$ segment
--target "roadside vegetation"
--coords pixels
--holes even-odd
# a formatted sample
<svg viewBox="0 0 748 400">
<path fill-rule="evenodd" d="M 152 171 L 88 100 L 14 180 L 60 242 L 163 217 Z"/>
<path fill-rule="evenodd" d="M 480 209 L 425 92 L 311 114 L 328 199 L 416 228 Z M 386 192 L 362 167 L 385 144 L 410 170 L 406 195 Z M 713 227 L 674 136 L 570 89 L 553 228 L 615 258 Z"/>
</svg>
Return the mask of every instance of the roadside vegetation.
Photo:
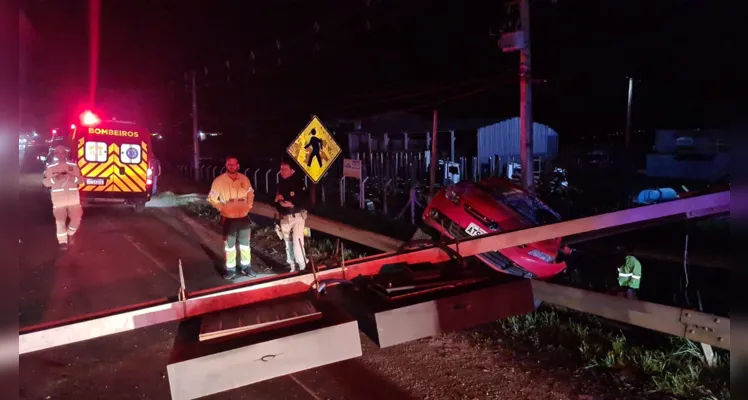
<svg viewBox="0 0 748 400">
<path fill-rule="evenodd" d="M 716 349 L 716 363 L 712 368 L 707 365 L 699 344 L 685 339 L 667 336 L 633 327 L 615 324 L 601 318 L 550 306 L 542 306 L 536 312 L 503 320 L 475 330 L 470 333 L 472 339 L 480 346 L 506 346 L 508 338 L 529 349 L 534 349 L 538 357 L 573 368 L 580 374 L 590 374 L 607 381 L 632 394 L 640 393 L 646 397 L 660 398 L 666 396 L 687 399 L 730 399 L 730 364 L 729 353 Z"/>
</svg>

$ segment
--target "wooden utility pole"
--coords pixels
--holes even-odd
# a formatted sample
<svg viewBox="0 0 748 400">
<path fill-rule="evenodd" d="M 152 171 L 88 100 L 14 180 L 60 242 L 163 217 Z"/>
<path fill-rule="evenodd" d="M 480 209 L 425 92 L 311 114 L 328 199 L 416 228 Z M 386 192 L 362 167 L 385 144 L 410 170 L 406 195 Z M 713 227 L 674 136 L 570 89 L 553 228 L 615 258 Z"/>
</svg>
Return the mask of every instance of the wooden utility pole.
<svg viewBox="0 0 748 400">
<path fill-rule="evenodd" d="M 433 196 L 435 192 L 437 157 L 437 135 L 438 115 L 437 110 L 433 110 L 433 119 L 431 144 L 430 155 L 430 197 L 434 197 Z"/>
<path fill-rule="evenodd" d="M 533 132 L 531 70 L 530 27 L 530 7 L 529 0 L 520 0 L 519 6 L 520 10 L 520 15 L 521 33 L 523 40 L 523 45 L 520 49 L 520 136 L 520 155 L 522 174 L 522 184 L 524 189 L 533 192 L 534 188 L 533 141 Z"/>
<path fill-rule="evenodd" d="M 193 69 L 191 72 L 191 83 L 192 105 L 192 118 L 193 124 L 192 128 L 193 150 L 193 159 L 194 179 L 199 180 L 200 159 L 199 138 L 198 127 L 197 104 L 196 81 L 196 74 Z"/>
<path fill-rule="evenodd" d="M 316 205 L 317 196 L 316 192 L 317 186 L 318 185 L 313 182 L 309 185 L 310 206 L 315 207 Z"/>
</svg>

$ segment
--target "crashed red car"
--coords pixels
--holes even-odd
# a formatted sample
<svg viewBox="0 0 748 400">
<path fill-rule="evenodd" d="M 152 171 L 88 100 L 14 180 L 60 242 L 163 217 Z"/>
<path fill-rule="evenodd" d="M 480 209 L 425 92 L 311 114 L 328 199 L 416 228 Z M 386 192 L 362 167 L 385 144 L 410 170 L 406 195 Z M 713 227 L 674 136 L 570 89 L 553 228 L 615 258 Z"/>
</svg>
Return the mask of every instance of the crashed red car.
<svg viewBox="0 0 748 400">
<path fill-rule="evenodd" d="M 423 220 L 428 226 L 453 239 L 460 239 L 495 232 L 506 232 L 559 222 L 561 217 L 549 207 L 534 196 L 504 178 L 490 178 L 479 182 L 461 182 L 455 185 L 443 188 L 435 196 L 424 211 Z M 479 254 L 478 258 L 498 271 L 531 279 L 548 279 L 564 271 L 567 263 L 557 261 L 561 246 L 561 237 L 535 243 Z"/>
</svg>

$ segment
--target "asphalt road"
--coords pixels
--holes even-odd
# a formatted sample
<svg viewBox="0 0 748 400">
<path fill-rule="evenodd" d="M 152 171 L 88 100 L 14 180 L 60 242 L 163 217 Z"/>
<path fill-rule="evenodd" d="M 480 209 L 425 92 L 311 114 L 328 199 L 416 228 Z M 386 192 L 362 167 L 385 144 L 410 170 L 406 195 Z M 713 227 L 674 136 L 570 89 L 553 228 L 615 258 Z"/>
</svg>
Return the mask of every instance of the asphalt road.
<svg viewBox="0 0 748 400">
<path fill-rule="evenodd" d="M 23 225 L 20 234 L 20 295 L 19 317 L 21 326 L 35 325 L 176 295 L 179 288 L 179 263 L 181 259 L 187 287 L 192 291 L 227 284 L 216 271 L 214 259 L 186 232 L 181 232 L 163 221 L 165 212 L 160 209 L 149 209 L 139 215 L 129 208 L 85 208 L 80 230 L 76 235 L 76 244 L 64 252 L 59 250 L 55 235 L 55 227 L 48 190 L 40 184 L 41 174 L 36 171 L 22 174 L 20 183 Z"/>
<path fill-rule="evenodd" d="M 19 239 L 20 296 L 19 321 L 22 327 L 74 317 L 176 295 L 179 287 L 178 263 L 181 259 L 188 290 L 198 290 L 227 284 L 215 267 L 217 261 L 198 236 L 169 220 L 169 213 L 159 208 L 150 208 L 140 215 L 128 208 L 86 208 L 75 246 L 64 252 L 58 251 L 49 193 L 41 184 L 42 165 L 32 160 L 23 160 L 20 190 L 22 227 Z M 151 327 L 20 356 L 20 394 L 22 399 L 70 399 L 93 398 L 120 399 L 170 399 L 166 366 L 172 351 L 178 323 Z M 355 359 L 211 396 L 212 399 L 334 399 L 410 398 L 382 378 L 377 376 Z M 261 260 L 256 260 L 253 267 L 262 269 Z"/>
</svg>

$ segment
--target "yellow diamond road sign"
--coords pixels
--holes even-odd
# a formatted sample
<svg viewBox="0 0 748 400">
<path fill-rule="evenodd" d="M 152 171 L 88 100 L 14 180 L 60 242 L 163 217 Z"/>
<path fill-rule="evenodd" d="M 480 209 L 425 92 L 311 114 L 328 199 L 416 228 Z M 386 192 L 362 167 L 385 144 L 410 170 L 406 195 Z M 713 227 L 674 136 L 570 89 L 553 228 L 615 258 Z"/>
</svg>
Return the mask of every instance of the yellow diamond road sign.
<svg viewBox="0 0 748 400">
<path fill-rule="evenodd" d="M 317 116 L 313 116 L 312 119 L 289 146 L 287 152 L 314 183 L 318 183 L 321 178 L 341 153 L 341 149 L 327 129 L 323 125 Z"/>
</svg>

